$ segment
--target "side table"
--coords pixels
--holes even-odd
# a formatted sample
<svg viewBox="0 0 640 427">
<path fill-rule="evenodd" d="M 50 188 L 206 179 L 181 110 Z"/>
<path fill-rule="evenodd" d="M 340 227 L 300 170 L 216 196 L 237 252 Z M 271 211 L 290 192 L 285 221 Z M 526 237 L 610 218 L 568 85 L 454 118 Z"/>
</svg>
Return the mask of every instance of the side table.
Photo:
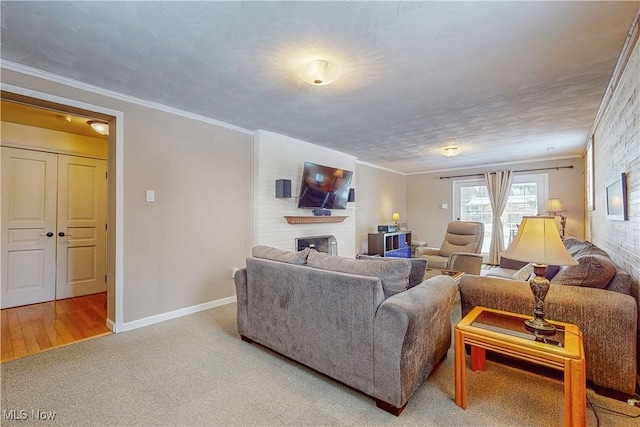
<svg viewBox="0 0 640 427">
<path fill-rule="evenodd" d="M 471 370 L 484 370 L 486 350 L 563 371 L 564 375 L 565 415 L 565 426 L 584 426 L 586 422 L 586 376 L 582 334 L 577 326 L 566 323 L 550 321 L 558 328 L 555 335 L 544 337 L 537 337 L 524 328 L 523 321 L 531 317 L 513 313 L 481 307 L 476 307 L 456 325 L 454 330 L 455 360 L 455 404 L 465 410 L 467 405 L 466 392 L 466 365 L 465 344 L 471 345 Z"/>
</svg>

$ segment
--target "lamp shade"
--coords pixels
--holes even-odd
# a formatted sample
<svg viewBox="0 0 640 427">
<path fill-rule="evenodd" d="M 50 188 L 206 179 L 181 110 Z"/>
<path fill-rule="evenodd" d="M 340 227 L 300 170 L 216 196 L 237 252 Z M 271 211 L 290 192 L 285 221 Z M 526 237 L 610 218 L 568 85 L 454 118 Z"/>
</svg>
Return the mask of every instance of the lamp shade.
<svg viewBox="0 0 640 427">
<path fill-rule="evenodd" d="M 575 265 L 579 264 L 575 260 L 569 253 L 563 244 L 554 219 L 554 217 L 544 216 L 523 217 L 514 240 L 502 254 L 503 257 L 514 260 L 539 264 L 544 265 Z"/>
<path fill-rule="evenodd" d="M 392 220 L 395 221 L 399 221 L 400 219 L 400 214 L 396 212 L 392 214 Z"/>
<path fill-rule="evenodd" d="M 548 200 L 547 205 L 545 209 L 545 212 L 554 212 L 552 213 L 558 212 L 562 212 L 566 211 L 559 198 L 553 198 Z"/>
</svg>

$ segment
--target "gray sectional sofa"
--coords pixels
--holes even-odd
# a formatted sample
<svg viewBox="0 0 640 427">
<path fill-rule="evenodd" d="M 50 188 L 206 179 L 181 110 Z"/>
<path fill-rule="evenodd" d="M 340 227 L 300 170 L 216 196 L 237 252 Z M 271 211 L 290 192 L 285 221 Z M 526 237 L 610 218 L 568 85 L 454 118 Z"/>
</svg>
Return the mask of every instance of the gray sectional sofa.
<svg viewBox="0 0 640 427">
<path fill-rule="evenodd" d="M 587 378 L 598 392 L 620 398 L 630 397 L 636 392 L 637 370 L 640 360 L 640 347 L 638 309 L 639 298 L 638 285 L 629 274 L 617 267 L 610 259 L 606 252 L 591 243 L 568 237 L 564 242 L 565 246 L 579 264 L 571 267 L 551 268 L 556 273 L 550 279 L 551 285 L 545 304 L 547 318 L 579 325 L 583 335 Z M 501 260 L 501 268 L 490 271 L 501 277 L 467 275 L 462 277 L 460 284 L 461 304 L 463 317 L 476 306 L 481 306 L 532 315 L 534 302 L 532 293 L 526 280 L 532 270 L 530 266 L 507 260 Z"/>
<path fill-rule="evenodd" d="M 457 289 L 455 282 L 449 276 L 440 276 L 423 281 L 424 272 L 410 280 L 412 262 L 407 259 L 350 259 L 308 250 L 291 252 L 259 245 L 253 249 L 253 257 L 246 260 L 247 266 L 235 275 L 238 331 L 244 341 L 256 342 L 375 398 L 379 407 L 398 416 L 414 392 L 446 355 L 451 343 L 451 312 Z"/>
</svg>

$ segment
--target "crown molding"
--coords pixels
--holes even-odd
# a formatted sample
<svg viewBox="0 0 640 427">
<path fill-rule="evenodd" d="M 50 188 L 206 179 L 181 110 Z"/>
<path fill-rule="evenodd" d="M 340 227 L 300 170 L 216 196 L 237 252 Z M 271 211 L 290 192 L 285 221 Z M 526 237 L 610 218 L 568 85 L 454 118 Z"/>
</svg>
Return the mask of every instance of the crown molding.
<svg viewBox="0 0 640 427">
<path fill-rule="evenodd" d="M 640 6 L 639 6 L 626 38 L 619 57 L 606 90 L 601 101 L 591 128 L 589 131 L 586 143 L 587 147 L 600 122 L 600 121 L 608 108 L 617 88 L 619 83 L 627 69 L 627 65 L 632 54 L 640 39 Z"/>
<path fill-rule="evenodd" d="M 62 76 L 2 59 L 0 61 L 0 68 L 20 73 L 55 83 L 114 99 L 134 104 L 172 114 L 199 121 L 247 134 L 251 136 L 254 132 L 241 127 L 217 120 L 151 101 L 142 99 L 78 81 Z"/>
</svg>

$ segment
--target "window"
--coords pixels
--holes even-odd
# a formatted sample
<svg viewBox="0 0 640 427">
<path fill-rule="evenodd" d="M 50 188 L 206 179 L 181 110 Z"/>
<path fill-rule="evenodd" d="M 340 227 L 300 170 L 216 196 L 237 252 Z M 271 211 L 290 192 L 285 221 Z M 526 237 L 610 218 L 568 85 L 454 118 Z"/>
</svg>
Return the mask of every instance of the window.
<svg viewBox="0 0 640 427">
<path fill-rule="evenodd" d="M 548 174 L 531 174 L 529 175 L 517 175 L 513 178 L 510 195 L 501 219 L 503 224 L 504 244 L 506 248 L 514 238 L 523 216 L 531 216 L 543 212 L 547 198 L 548 190 Z M 484 179 L 473 179 L 471 180 L 458 180 L 453 182 L 454 205 L 453 214 L 455 219 L 466 221 L 478 221 L 485 223 L 485 233 L 482 252 L 488 254 L 490 246 L 493 222 L 493 216 L 487 187 Z"/>
<path fill-rule="evenodd" d="M 594 202 L 595 198 L 594 175 L 594 163 L 593 152 L 594 138 L 592 134 L 590 142 L 587 148 L 586 155 L 586 159 L 585 172 L 587 184 L 587 206 L 588 210 L 595 210 Z"/>
</svg>

